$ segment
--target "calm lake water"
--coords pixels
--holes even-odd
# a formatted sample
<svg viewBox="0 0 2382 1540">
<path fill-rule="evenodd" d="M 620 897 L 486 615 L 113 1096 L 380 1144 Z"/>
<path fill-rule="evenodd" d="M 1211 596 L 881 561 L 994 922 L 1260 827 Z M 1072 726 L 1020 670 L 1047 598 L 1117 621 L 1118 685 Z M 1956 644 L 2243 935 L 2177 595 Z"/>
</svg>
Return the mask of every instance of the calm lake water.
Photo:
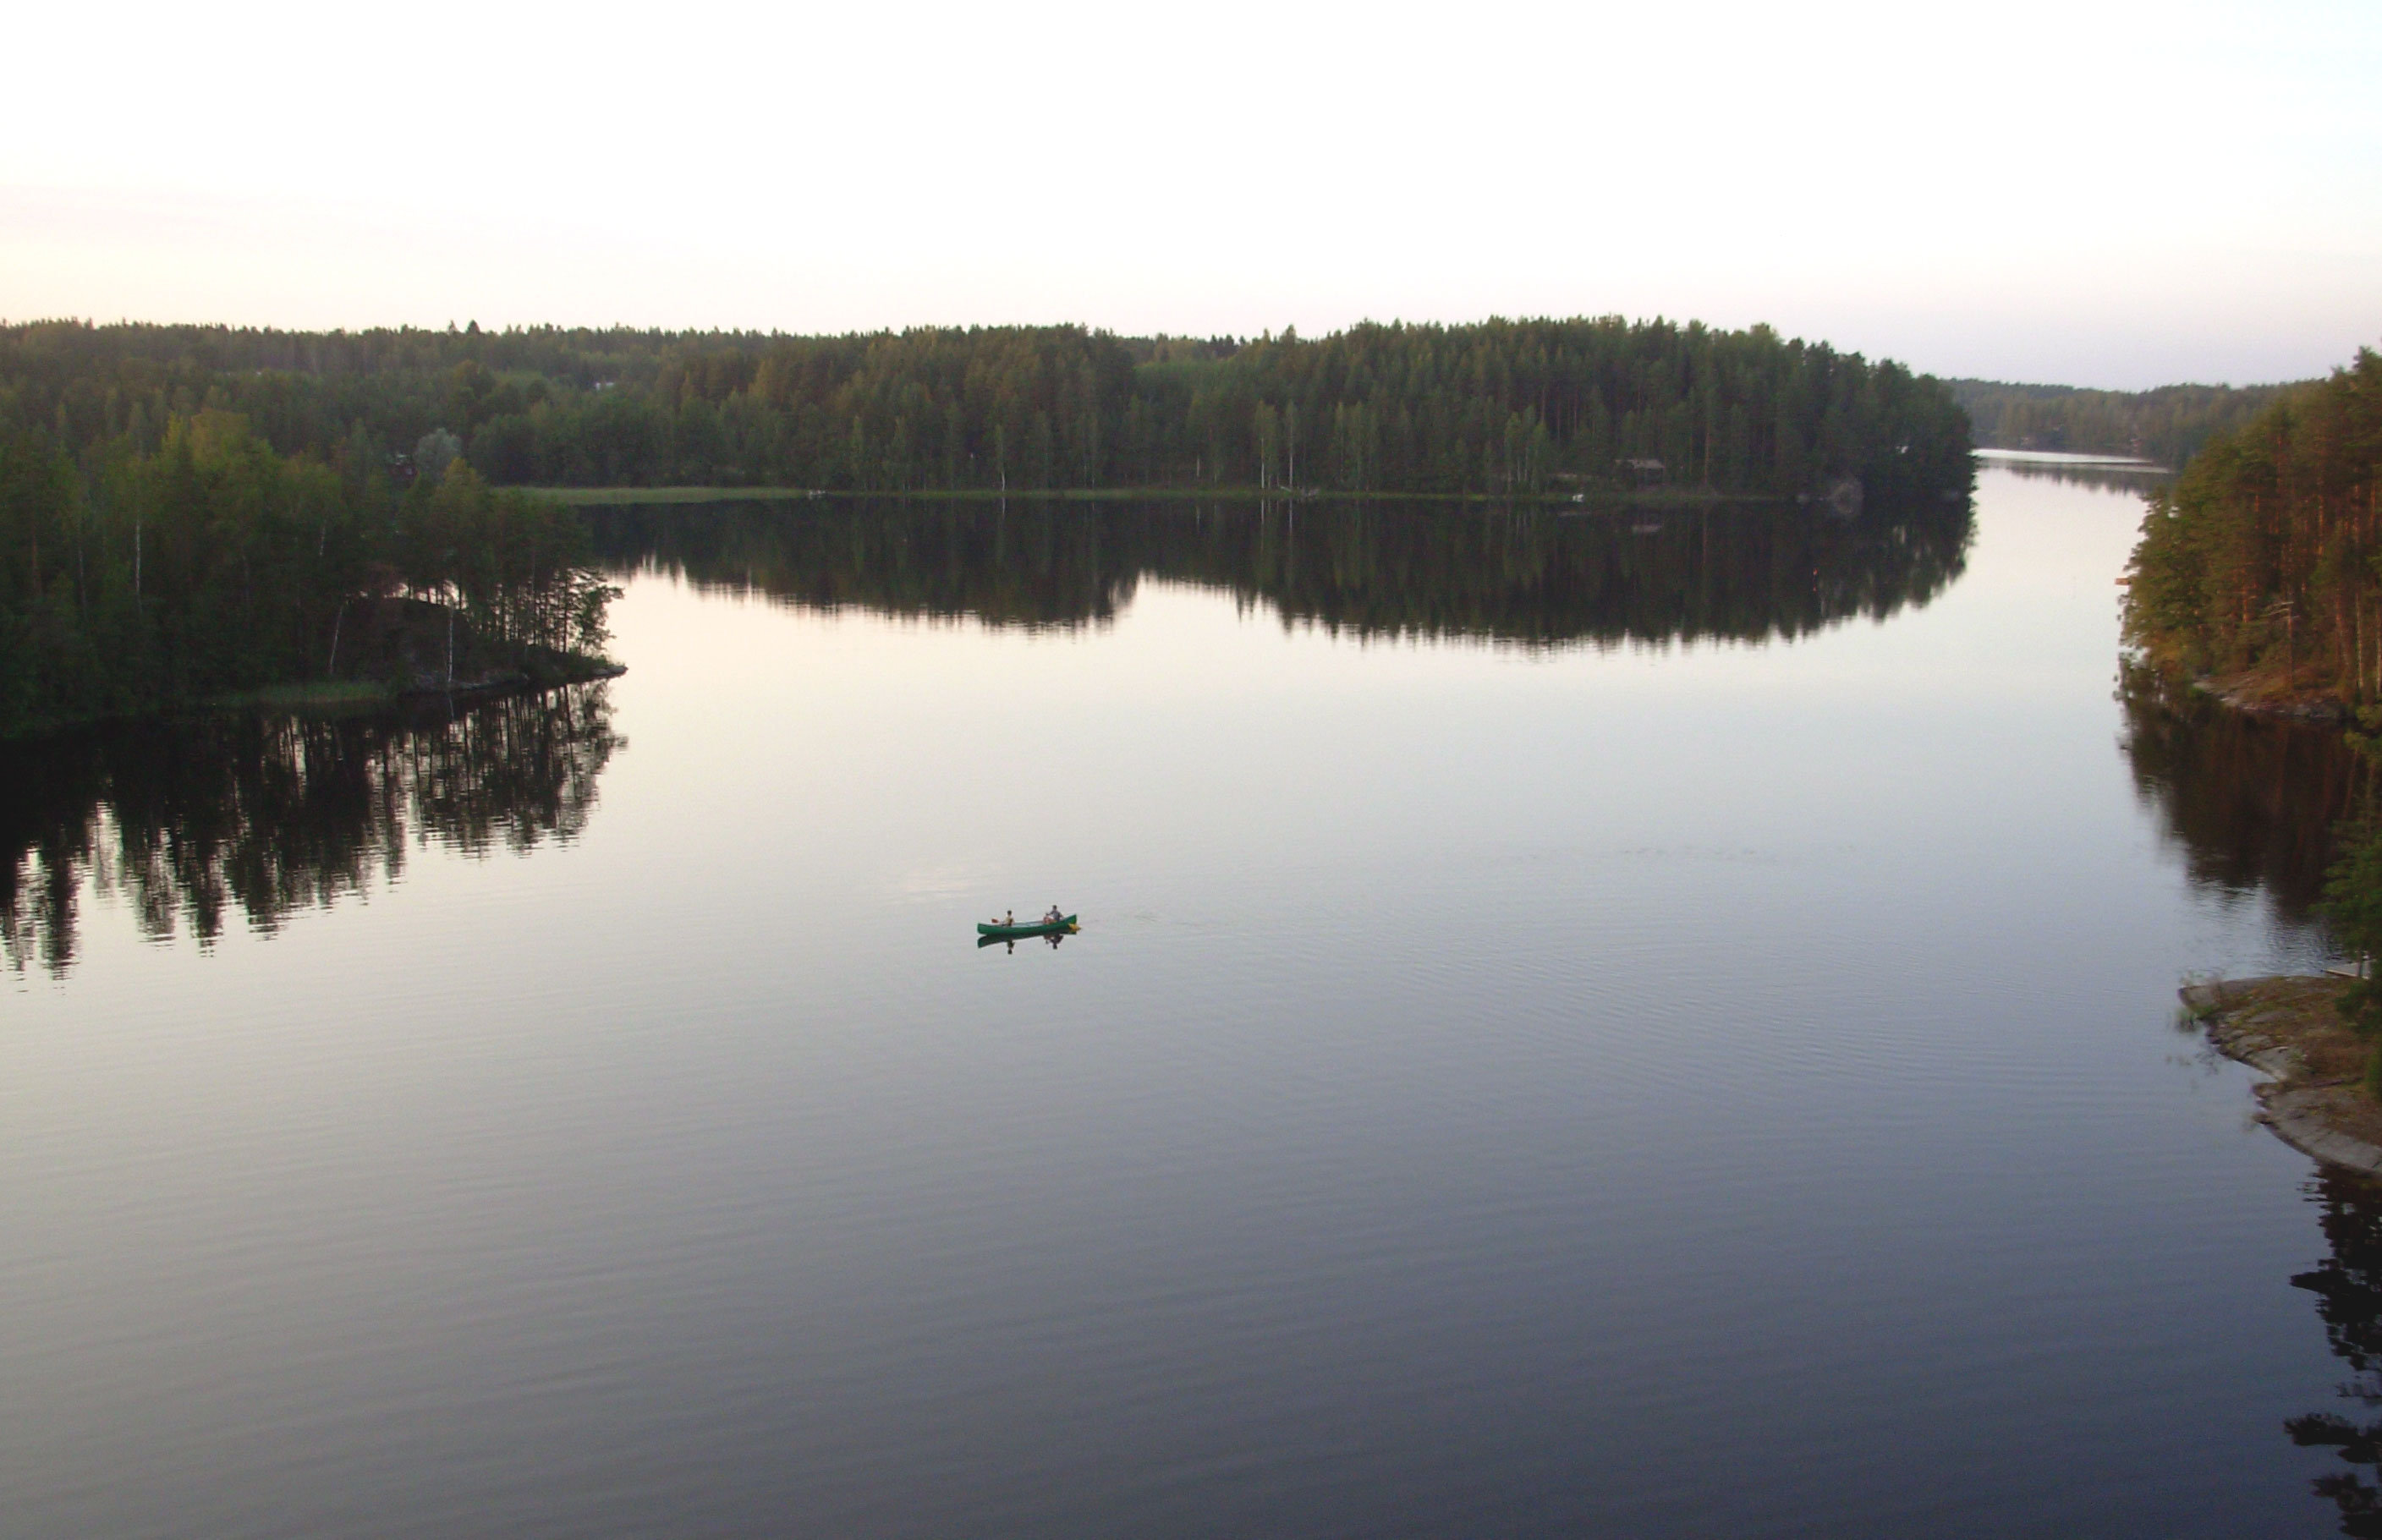
<svg viewBox="0 0 2382 1540">
<path fill-rule="evenodd" d="M 450 717 L 114 729 L 0 758 L 7 966 L 0 971 L 0 1483 L 8 1536 L 583 1535 L 2316 1535 L 2372 1494 L 2339 1452 L 2382 1335 L 2382 1206 L 2247 1123 L 2250 1082 L 2174 1022 L 2182 975 L 2312 965 L 2325 950 L 2305 912 L 2351 772 L 2329 736 L 2225 719 L 2118 678 L 2116 585 L 2141 509 L 2130 489 L 1988 469 L 1969 508 L 1565 517 L 1419 509 L 755 506 L 606 514 L 621 679 Z M 1084 923 L 1062 946 L 976 947 L 973 921 L 1061 903 Z"/>
</svg>

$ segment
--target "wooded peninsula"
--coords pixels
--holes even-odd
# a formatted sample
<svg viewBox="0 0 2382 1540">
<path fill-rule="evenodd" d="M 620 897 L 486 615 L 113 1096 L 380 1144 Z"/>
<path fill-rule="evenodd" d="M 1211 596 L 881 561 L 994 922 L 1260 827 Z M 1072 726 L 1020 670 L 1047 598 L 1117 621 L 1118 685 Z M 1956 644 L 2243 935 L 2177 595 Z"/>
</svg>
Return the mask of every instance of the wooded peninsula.
<svg viewBox="0 0 2382 1540">
<path fill-rule="evenodd" d="M 490 487 L 464 462 L 424 465 L 402 482 L 383 459 L 280 454 L 238 413 L 207 407 L 163 421 L 152 445 L 126 432 L 68 450 L 55 437 L 18 426 L 0 432 L 0 737 L 85 720 L 178 709 L 270 686 L 380 699 L 405 690 L 586 678 L 609 669 L 598 657 L 611 591 L 592 570 L 580 517 L 555 500 Z"/>
</svg>

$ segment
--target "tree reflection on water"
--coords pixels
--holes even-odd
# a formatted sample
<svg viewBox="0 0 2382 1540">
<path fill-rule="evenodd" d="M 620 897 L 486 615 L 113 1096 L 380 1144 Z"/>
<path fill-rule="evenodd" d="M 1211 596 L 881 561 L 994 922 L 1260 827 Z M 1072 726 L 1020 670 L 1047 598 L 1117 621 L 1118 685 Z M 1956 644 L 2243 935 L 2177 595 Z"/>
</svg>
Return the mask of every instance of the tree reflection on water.
<svg viewBox="0 0 2382 1540">
<path fill-rule="evenodd" d="M 204 947 L 219 935 L 234 908 L 257 930 L 276 930 L 293 911 L 327 905 L 402 874 L 410 846 L 435 844 L 473 854 L 575 837 L 593 812 L 597 776 L 622 740 L 613 733 L 606 687 L 601 682 L 412 713 L 336 717 L 228 716 L 187 721 L 115 724 L 33 742 L 0 745 L 0 945 L 16 972 L 37 966 L 62 976 L 76 959 L 78 905 L 84 886 L 123 898 L 151 939 L 170 938 L 184 923 Z"/>
<path fill-rule="evenodd" d="M 2324 1411 L 2288 1420 L 2285 1425 L 2293 1442 L 2304 1448 L 2332 1448 L 2348 1468 L 2315 1478 L 2314 1490 L 2338 1507 L 2343 1534 L 2382 1538 L 2382 1485 L 2377 1485 L 2377 1468 L 2382 1462 L 2382 1186 L 2327 1167 L 2308 1188 L 2322 1210 L 2321 1226 L 2332 1253 L 2314 1269 L 2292 1277 L 2293 1286 L 2314 1292 L 2332 1351 L 2348 1364 L 2354 1377 L 2342 1383 L 2336 1393 L 2353 1414 Z"/>
<path fill-rule="evenodd" d="M 2361 796 L 2367 766 L 2348 746 L 2339 726 L 2245 715 L 2203 694 L 2167 685 L 2145 668 L 2129 667 L 2121 672 L 2118 694 L 2127 725 L 2123 745 L 2140 796 L 2157 811 L 2166 834 L 2182 852 L 2188 880 L 2200 888 L 2228 896 L 2267 895 L 2284 924 L 2311 926 L 2333 850 L 2332 829 Z M 2297 1446 L 2332 1449 L 2345 1466 L 2316 1478 L 2314 1490 L 2338 1507 L 2341 1534 L 2382 1540 L 2382 1186 L 2330 1167 L 2320 1167 L 2308 1188 L 2331 1254 L 2291 1282 L 2314 1294 L 2333 1351 L 2353 1373 L 2338 1389 L 2341 1406 L 2287 1420 L 2286 1431 Z"/>
<path fill-rule="evenodd" d="M 616 571 L 663 570 L 695 583 L 809 608 L 863 607 L 883 613 L 1002 626 L 1074 628 L 1111 623 L 1145 579 L 1211 587 L 1275 609 L 1284 622 L 1368 637 L 1476 638 L 1532 648 L 1649 642 L 1792 639 L 1860 617 L 1878 618 L 1927 603 L 1962 573 L 1974 523 L 1970 503 L 1935 500 L 1897 510 L 1876 503 L 1850 519 L 1798 504 L 1729 504 L 1594 512 L 1408 503 L 1198 504 L 915 502 L 738 503 L 588 509 L 600 555 Z"/>
<path fill-rule="evenodd" d="M 2148 668 L 2129 665 L 2120 670 L 2118 696 L 2125 718 L 2123 747 L 2139 797 L 2157 812 L 2165 833 L 2183 855 L 2187 881 L 2202 890 L 2227 896 L 2269 895 L 2278 917 L 2290 925 L 2309 924 L 2334 852 L 2332 828 L 2351 808 L 2368 769 L 2350 749 L 2340 727 L 2243 714 L 2197 691 L 2167 683 Z"/>
</svg>

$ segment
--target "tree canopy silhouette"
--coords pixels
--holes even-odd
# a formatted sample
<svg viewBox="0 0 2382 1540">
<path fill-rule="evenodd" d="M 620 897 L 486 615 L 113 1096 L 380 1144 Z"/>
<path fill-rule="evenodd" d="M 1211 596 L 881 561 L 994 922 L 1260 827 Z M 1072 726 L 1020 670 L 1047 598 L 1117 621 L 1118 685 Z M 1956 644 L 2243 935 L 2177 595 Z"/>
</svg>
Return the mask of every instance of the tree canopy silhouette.
<svg viewBox="0 0 2382 1540">
<path fill-rule="evenodd" d="M 1850 476 L 1885 494 L 1967 485 L 1968 420 L 1941 384 L 1901 368 L 1774 333 L 1606 318 L 1487 322 L 1459 326 L 1365 324 L 1321 338 L 1126 338 L 1075 326 L 936 328 L 839 336 L 552 329 L 325 333 L 56 322 L 0 328 L 0 421 L 46 433 L 70 452 L 122 435 L 153 449 L 171 421 L 211 409 L 240 412 L 276 450 L 327 460 L 339 449 L 411 459 L 449 438 L 490 483 L 531 485 L 778 484 L 858 491 L 1014 490 L 1192 485 L 1521 495 L 1565 486 L 1635 485 L 1658 460 L 1664 483 L 1726 493 L 1797 495 Z"/>
</svg>

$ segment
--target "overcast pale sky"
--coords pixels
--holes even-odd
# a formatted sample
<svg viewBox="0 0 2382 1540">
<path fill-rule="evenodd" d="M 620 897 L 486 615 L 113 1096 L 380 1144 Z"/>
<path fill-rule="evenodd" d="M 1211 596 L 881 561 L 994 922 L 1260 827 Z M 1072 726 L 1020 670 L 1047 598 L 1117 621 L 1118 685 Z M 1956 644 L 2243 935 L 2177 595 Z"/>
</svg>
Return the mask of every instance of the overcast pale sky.
<svg viewBox="0 0 2382 1540">
<path fill-rule="evenodd" d="M 1589 5 L 793 5 L 481 4 L 48 6 L 10 19 L 8 88 L 0 97 L 0 316 L 210 320 L 296 326 L 543 322 L 832 330 L 925 324 L 1074 320 L 1125 332 L 1322 331 L 1357 320 L 1623 312 L 1774 325 L 1935 372 L 2131 387 L 2183 379 L 2253 381 L 2317 373 L 2382 334 L 2382 4 Z"/>
</svg>

